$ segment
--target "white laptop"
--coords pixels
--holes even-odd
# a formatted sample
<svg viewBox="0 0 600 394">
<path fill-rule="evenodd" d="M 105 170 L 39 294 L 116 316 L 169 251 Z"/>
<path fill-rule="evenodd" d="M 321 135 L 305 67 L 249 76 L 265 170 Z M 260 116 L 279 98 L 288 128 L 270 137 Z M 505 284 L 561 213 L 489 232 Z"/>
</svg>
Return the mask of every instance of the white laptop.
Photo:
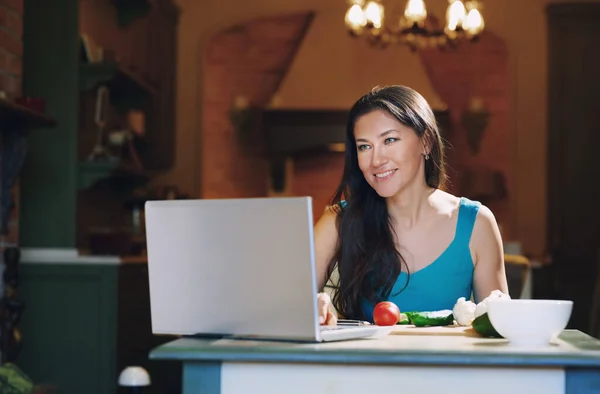
<svg viewBox="0 0 600 394">
<path fill-rule="evenodd" d="M 317 342 L 359 338 L 382 334 L 382 328 L 373 325 L 350 327 L 346 326 L 324 327 L 319 325 L 318 319 L 313 230 L 312 201 L 311 197 L 284 197 L 280 198 L 216 199 L 148 201 L 145 210 L 152 330 L 154 334 L 190 335 L 211 337 L 252 338 Z"/>
</svg>

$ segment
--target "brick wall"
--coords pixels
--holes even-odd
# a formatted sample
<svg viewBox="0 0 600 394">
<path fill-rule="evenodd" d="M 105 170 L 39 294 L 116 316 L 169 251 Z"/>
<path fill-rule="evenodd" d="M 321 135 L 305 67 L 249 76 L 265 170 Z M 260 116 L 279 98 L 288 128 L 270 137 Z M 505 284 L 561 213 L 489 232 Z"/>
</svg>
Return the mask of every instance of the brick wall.
<svg viewBox="0 0 600 394">
<path fill-rule="evenodd" d="M 22 58 L 23 51 L 22 38 L 23 25 L 22 27 L 23 0 L 0 0 L 0 90 L 4 91 L 9 98 L 15 97 L 21 95 L 21 86 Z"/>
<path fill-rule="evenodd" d="M 203 88 L 201 171 L 201 197 L 208 198 L 258 197 L 268 195 L 268 163 L 264 152 L 262 135 L 255 133 L 246 141 L 239 139 L 230 121 L 229 112 L 236 97 L 244 96 L 252 106 L 263 108 L 270 102 L 272 96 L 277 90 L 294 57 L 297 49 L 312 18 L 310 12 L 271 18 L 257 19 L 245 24 L 234 26 L 215 35 L 207 45 L 204 58 Z"/>
</svg>

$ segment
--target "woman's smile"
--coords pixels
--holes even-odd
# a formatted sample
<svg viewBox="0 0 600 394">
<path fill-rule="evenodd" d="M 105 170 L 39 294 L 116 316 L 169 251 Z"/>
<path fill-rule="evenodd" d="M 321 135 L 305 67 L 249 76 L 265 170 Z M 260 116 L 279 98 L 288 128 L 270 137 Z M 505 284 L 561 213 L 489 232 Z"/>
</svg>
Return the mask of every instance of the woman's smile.
<svg viewBox="0 0 600 394">
<path fill-rule="evenodd" d="M 379 172 L 374 174 L 378 181 L 384 181 L 389 179 L 396 173 L 397 169 L 391 169 L 393 170 L 388 170 L 383 172 Z"/>
</svg>

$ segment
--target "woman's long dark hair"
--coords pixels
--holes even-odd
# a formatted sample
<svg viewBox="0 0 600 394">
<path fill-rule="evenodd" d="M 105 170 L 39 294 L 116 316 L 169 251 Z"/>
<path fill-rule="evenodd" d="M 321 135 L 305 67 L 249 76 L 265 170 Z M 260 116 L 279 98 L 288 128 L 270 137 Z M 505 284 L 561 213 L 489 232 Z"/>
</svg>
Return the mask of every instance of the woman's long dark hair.
<svg viewBox="0 0 600 394">
<path fill-rule="evenodd" d="M 418 93 L 412 89 L 404 86 L 389 86 L 375 89 L 358 100 L 351 109 L 347 125 L 346 140 L 345 166 L 342 180 L 331 202 L 338 212 L 337 222 L 339 238 L 336 250 L 329 264 L 327 279 L 328 281 L 337 267 L 340 281 L 334 282 L 333 303 L 338 312 L 344 317 L 371 320 L 371 316 L 365 316 L 361 303 L 363 299 L 373 305 L 380 301 L 388 298 L 405 262 L 397 249 L 385 199 L 379 196 L 367 182 L 358 165 L 357 148 L 354 133 L 354 128 L 358 118 L 375 110 L 383 110 L 395 117 L 402 124 L 413 129 L 429 148 L 429 159 L 425 161 L 425 183 L 432 188 L 440 188 L 446 180 L 443 146 L 434 114 L 426 100 Z M 346 207 L 342 210 L 339 204 L 342 199 L 346 201 Z"/>
</svg>

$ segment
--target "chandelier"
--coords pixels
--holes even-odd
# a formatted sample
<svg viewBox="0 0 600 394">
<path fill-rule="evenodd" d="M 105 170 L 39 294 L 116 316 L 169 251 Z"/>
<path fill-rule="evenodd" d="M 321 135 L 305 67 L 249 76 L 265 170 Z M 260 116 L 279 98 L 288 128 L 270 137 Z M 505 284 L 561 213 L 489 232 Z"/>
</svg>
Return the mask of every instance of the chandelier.
<svg viewBox="0 0 600 394">
<path fill-rule="evenodd" d="M 484 21 L 480 11 L 481 7 L 479 1 L 473 0 L 464 2 L 460 0 L 448 0 L 449 4 L 446 13 L 446 24 L 442 27 L 434 18 L 428 17 L 427 11 L 424 0 L 408 0 L 403 13 L 396 24 L 386 24 L 385 18 L 386 14 L 382 0 L 351 0 L 351 5 L 345 16 L 345 23 L 352 37 L 365 37 L 368 43 L 374 47 L 383 48 L 395 44 L 405 44 L 413 51 L 428 48 L 440 48 L 455 47 L 460 40 L 476 41 L 484 29 Z"/>
</svg>

